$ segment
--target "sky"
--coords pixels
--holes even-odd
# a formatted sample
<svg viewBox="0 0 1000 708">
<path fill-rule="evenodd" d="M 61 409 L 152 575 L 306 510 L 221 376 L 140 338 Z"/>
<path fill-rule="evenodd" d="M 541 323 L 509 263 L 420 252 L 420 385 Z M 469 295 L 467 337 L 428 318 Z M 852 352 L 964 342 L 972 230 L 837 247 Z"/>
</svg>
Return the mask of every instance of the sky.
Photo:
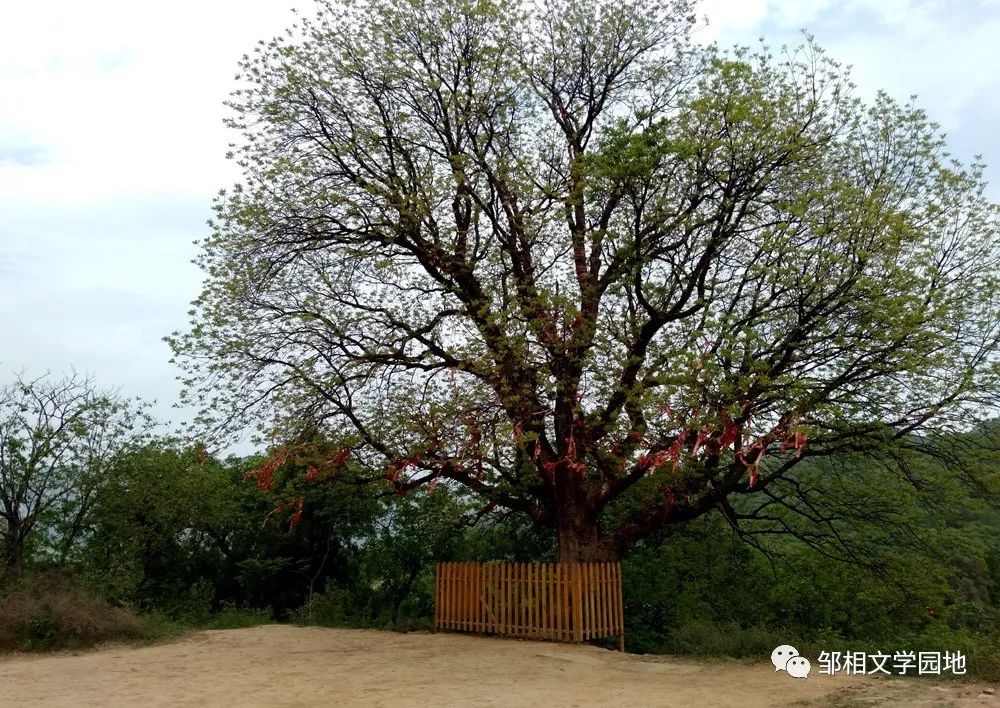
<svg viewBox="0 0 1000 708">
<path fill-rule="evenodd" d="M 180 390 L 163 336 L 186 325 L 190 301 L 199 293 L 201 273 L 190 261 L 198 253 L 193 241 L 206 236 L 213 195 L 239 178 L 237 170 L 224 157 L 233 136 L 221 125 L 240 56 L 293 22 L 292 7 L 308 10 L 312 4 L 303 0 L 175 0 L 170 3 L 143 3 L 132 0 L 41 0 L 35 3 L 5 2 L 0 8 L 0 385 L 18 371 L 30 376 L 75 370 L 92 374 L 99 386 L 156 402 L 152 412 L 163 420 L 182 421 L 188 413 L 171 408 Z M 761 36 L 773 49 L 800 44 L 806 28 L 833 59 L 852 65 L 861 96 L 883 89 L 901 101 L 913 94 L 948 135 L 952 154 L 965 161 L 980 153 L 988 164 L 989 197 L 1000 200 L 1000 0 L 703 0 L 698 13 L 709 21 L 698 33 L 699 42 L 754 44 Z"/>
</svg>

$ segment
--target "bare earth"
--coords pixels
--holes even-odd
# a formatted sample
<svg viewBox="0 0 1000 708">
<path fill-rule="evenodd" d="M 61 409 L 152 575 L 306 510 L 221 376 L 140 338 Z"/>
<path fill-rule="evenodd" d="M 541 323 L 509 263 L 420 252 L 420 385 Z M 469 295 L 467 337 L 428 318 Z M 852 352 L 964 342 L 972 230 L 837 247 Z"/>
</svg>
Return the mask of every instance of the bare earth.
<svg viewBox="0 0 1000 708">
<path fill-rule="evenodd" d="M 8 655 L 0 657 L 0 705 L 7 706 L 402 706 L 659 706 L 891 706 L 1000 706 L 1000 687 L 979 683 L 816 675 L 796 680 L 763 664 L 691 661 L 674 658 L 627 655 L 591 647 L 446 634 L 410 634 L 270 625 L 248 629 L 200 632 L 169 643 L 137 648 L 117 647 L 44 656 Z"/>
</svg>

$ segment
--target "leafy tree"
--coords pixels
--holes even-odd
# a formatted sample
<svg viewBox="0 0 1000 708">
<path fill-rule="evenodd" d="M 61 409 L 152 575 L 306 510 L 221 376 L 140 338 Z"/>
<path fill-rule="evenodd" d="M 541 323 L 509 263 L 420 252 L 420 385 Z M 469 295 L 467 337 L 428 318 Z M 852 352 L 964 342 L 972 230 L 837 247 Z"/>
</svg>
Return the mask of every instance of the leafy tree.
<svg viewBox="0 0 1000 708">
<path fill-rule="evenodd" d="M 148 609 L 159 609 L 182 618 L 199 620 L 226 605 L 268 608 L 279 618 L 303 604 L 313 593 L 322 592 L 329 578 L 344 581 L 356 572 L 358 539 L 370 538 L 382 505 L 369 494 L 359 494 L 355 487 L 344 484 L 313 485 L 304 483 L 291 461 L 291 474 L 277 474 L 262 485 L 246 478 L 262 461 L 259 457 L 216 459 L 199 446 L 183 446 L 172 440 L 158 440 L 118 458 L 91 514 L 91 526 L 81 560 L 92 581 L 108 596 Z M 288 524 L 286 515 L 270 513 L 276 505 L 274 496 L 280 496 L 282 508 L 295 507 L 294 499 L 302 498 L 306 514 L 300 523 Z"/>
<path fill-rule="evenodd" d="M 244 59 L 230 125 L 243 136 L 233 153 L 244 179 L 216 202 L 217 216 L 199 261 L 208 275 L 188 332 L 168 338 L 186 374 L 188 396 L 205 404 L 205 419 L 223 431 L 254 416 L 268 435 L 287 436 L 312 426 L 346 441 L 350 457 L 382 474 L 400 493 L 447 478 L 467 487 L 488 506 L 512 509 L 555 531 L 562 561 L 609 559 L 655 530 L 719 509 L 738 525 L 733 497 L 779 494 L 782 505 L 802 506 L 795 470 L 802 460 L 850 451 L 920 446 L 932 431 L 961 428 L 998 403 L 998 207 L 983 198 L 982 165 L 951 161 L 936 127 L 919 109 L 881 94 L 868 106 L 854 96 L 846 71 L 811 44 L 777 59 L 765 51 L 700 49 L 689 41 L 694 9 L 689 1 L 552 0 L 539 6 L 508 0 L 331 3 Z"/>
<path fill-rule="evenodd" d="M 0 560 L 10 571 L 18 572 L 26 558 L 26 549 L 33 540 L 38 547 L 44 545 L 37 535 L 47 515 L 55 515 L 57 521 L 47 539 L 60 562 L 64 562 L 85 527 L 87 518 L 110 465 L 143 438 L 149 426 L 145 405 L 96 388 L 91 379 L 74 374 L 61 379 L 16 377 L 13 383 L 0 387 L 0 518 L 4 524 Z"/>
<path fill-rule="evenodd" d="M 397 625 L 401 606 L 421 586 L 419 595 L 423 602 L 417 613 L 423 616 L 433 615 L 433 570 L 435 561 L 449 559 L 458 555 L 465 540 L 466 531 L 463 527 L 463 504 L 459 497 L 445 489 L 440 489 L 433 494 L 408 495 L 392 504 L 377 524 L 372 537 L 365 545 L 362 571 L 374 586 L 376 598 L 372 605 L 372 612 L 377 618 L 381 605 L 387 606 L 392 624 Z"/>
<path fill-rule="evenodd" d="M 83 559 L 89 573 L 105 595 L 143 607 L 164 607 L 168 600 L 177 605 L 195 604 L 199 581 L 208 587 L 209 603 L 217 572 L 233 575 L 226 553 L 232 541 L 233 527 L 238 527 L 240 511 L 235 483 L 229 470 L 199 449 L 181 447 L 165 440 L 156 440 L 120 457 L 108 472 L 108 479 L 95 504 Z M 254 526 L 260 527 L 259 511 Z"/>
</svg>

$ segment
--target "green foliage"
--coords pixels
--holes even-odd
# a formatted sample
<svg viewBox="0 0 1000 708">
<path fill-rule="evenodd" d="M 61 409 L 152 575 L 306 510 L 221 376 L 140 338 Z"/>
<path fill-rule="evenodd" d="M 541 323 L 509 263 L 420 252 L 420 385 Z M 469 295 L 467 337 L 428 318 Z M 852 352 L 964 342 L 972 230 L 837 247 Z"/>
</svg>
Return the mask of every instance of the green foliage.
<svg viewBox="0 0 1000 708">
<path fill-rule="evenodd" d="M 884 566 L 881 574 L 873 576 L 871 564 L 853 564 L 834 560 L 789 536 L 773 540 L 765 547 L 769 555 L 742 542 L 720 515 L 711 515 L 686 524 L 633 550 L 623 561 L 626 630 L 630 651 L 691 653 L 696 655 L 765 658 L 776 645 L 791 642 L 807 655 L 816 656 L 821 651 L 963 651 L 969 658 L 970 673 L 983 677 L 1000 677 L 995 649 L 1000 639 L 1000 605 L 981 599 L 993 596 L 999 577 L 965 575 L 962 570 L 970 565 L 989 566 L 1000 557 L 1000 537 L 996 521 L 965 520 L 944 531 L 925 526 L 921 532 L 931 541 L 939 534 L 989 538 L 986 542 L 965 546 L 960 554 L 937 553 L 933 542 L 920 553 L 900 538 L 883 549 L 886 556 L 898 555 L 907 561 Z"/>
<path fill-rule="evenodd" d="M 173 598 L 183 605 L 205 605 L 211 601 L 210 588 L 185 580 L 189 578 L 204 580 L 203 573 L 217 563 L 224 568 L 222 554 L 212 539 L 213 532 L 227 525 L 238 508 L 238 490 L 232 473 L 213 460 L 200 461 L 197 449 L 183 450 L 158 441 L 122 459 L 111 471 L 107 484 L 95 507 L 91 520 L 92 530 L 84 550 L 92 579 L 111 597 L 145 606 L 153 598 Z"/>
<path fill-rule="evenodd" d="M 214 612 L 194 626 L 200 629 L 210 629 L 214 630 L 229 629 L 238 629 L 271 623 L 273 620 L 269 609 L 262 609 L 239 608 L 232 606 L 224 606 L 218 610 Z"/>
<path fill-rule="evenodd" d="M 90 576 L 108 595 L 146 609 L 157 609 L 191 624 L 202 624 L 223 607 L 270 607 L 274 617 L 282 618 L 331 577 L 348 577 L 352 562 L 349 552 L 372 523 L 381 508 L 378 502 L 352 485 L 319 485 L 300 490 L 289 488 L 284 476 L 277 480 L 271 496 L 245 477 L 246 473 L 260 464 L 260 459 L 218 461 L 199 448 L 183 449 L 166 440 L 144 448 L 118 463 L 92 517 L 93 529 L 84 551 Z M 301 523 L 290 533 L 285 515 L 268 516 L 284 497 L 303 493 L 306 513 Z"/>
<path fill-rule="evenodd" d="M 387 615 L 392 625 L 397 624 L 401 611 L 406 615 L 424 617 L 433 614 L 433 570 L 435 561 L 452 559 L 460 553 L 463 536 L 460 532 L 464 509 L 460 499 L 439 486 L 432 494 L 413 495 L 399 500 L 388 509 L 387 514 L 376 527 L 374 537 L 365 545 L 359 570 L 362 577 L 369 579 L 371 591 L 368 610 L 372 619 Z"/>
</svg>

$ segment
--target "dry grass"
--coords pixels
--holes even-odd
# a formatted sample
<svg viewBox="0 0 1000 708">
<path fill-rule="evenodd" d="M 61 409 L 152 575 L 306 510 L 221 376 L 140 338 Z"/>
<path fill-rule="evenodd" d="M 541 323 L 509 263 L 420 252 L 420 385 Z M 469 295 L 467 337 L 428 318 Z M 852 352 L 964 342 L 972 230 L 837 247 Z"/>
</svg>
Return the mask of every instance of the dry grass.
<svg viewBox="0 0 1000 708">
<path fill-rule="evenodd" d="M 50 571 L 38 575 L 21 578 L 12 582 L 0 595 L 0 651 L 20 650 L 33 651 L 90 646 L 104 642 L 152 638 L 158 634 L 159 629 L 147 620 L 126 609 L 114 607 L 96 595 L 75 583 L 70 575 L 59 571 Z"/>
</svg>

